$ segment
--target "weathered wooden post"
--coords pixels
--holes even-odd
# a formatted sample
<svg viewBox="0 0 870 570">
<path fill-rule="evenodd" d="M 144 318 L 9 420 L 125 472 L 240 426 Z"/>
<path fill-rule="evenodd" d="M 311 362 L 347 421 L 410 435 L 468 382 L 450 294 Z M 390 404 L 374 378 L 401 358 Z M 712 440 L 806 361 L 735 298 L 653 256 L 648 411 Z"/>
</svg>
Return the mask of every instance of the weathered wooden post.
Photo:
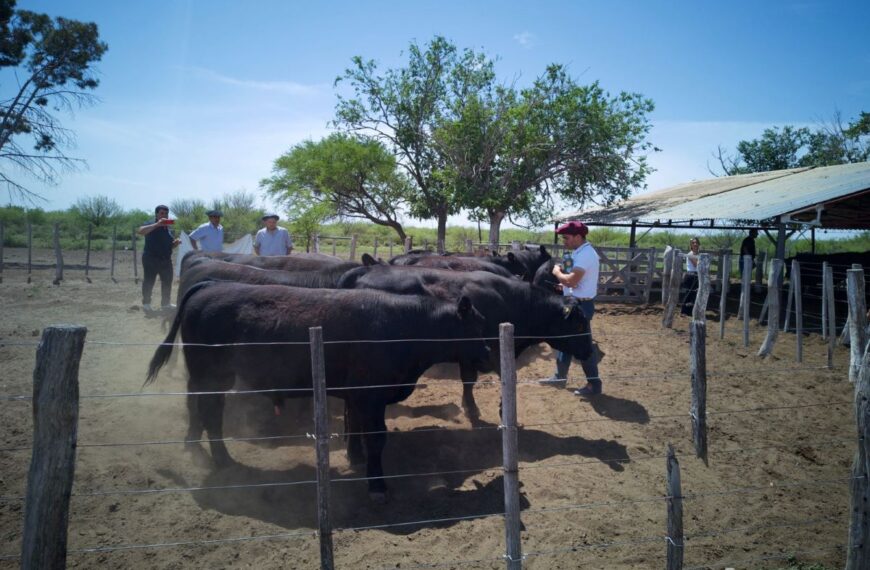
<svg viewBox="0 0 870 570">
<path fill-rule="evenodd" d="M 85 271 L 85 278 L 88 283 L 92 282 L 89 276 L 91 246 L 93 225 L 89 224 L 88 226 L 87 241 L 86 248 Z"/>
<path fill-rule="evenodd" d="M 53 228 L 53 238 L 55 255 L 56 259 L 55 278 L 53 282 L 54 285 L 59 285 L 63 279 L 63 259 L 60 241 L 60 236 L 59 223 L 55 221 Z"/>
<path fill-rule="evenodd" d="M 651 247 L 648 251 L 646 281 L 644 291 L 644 302 L 646 305 L 650 305 L 651 299 L 652 285 L 656 262 L 656 249 Z"/>
<path fill-rule="evenodd" d="M 862 570 L 870 568 L 870 344 L 864 350 L 860 368 L 855 387 L 855 413 L 858 439 L 856 453 L 853 460 L 850 483 L 850 523 L 847 553 L 846 570 Z"/>
<path fill-rule="evenodd" d="M 334 238 L 332 238 L 332 255 L 335 256 L 336 256 L 336 241 L 338 241 Z"/>
<path fill-rule="evenodd" d="M 32 224 L 28 223 L 27 226 L 27 242 L 28 246 L 27 261 L 27 284 L 31 283 L 32 271 Z"/>
<path fill-rule="evenodd" d="M 667 562 L 666 566 L 668 570 L 681 570 L 683 566 L 684 546 L 683 516 L 680 467 L 673 448 L 669 443 L 667 453 L 666 465 L 667 475 L 667 497 L 666 501 L 667 507 Z"/>
<path fill-rule="evenodd" d="M 783 326 L 782 331 L 787 332 L 789 327 L 792 308 L 794 304 L 794 287 L 793 278 L 790 278 L 788 286 L 787 301 L 785 309 L 785 317 Z"/>
<path fill-rule="evenodd" d="M 719 325 L 719 339 L 724 339 L 725 329 L 725 324 L 727 317 L 727 299 L 730 286 L 731 252 L 726 252 L 723 259 L 723 263 L 726 270 L 723 275 L 723 279 L 720 290 L 720 301 L 719 316 L 720 320 Z"/>
<path fill-rule="evenodd" d="M 673 323 L 674 314 L 676 306 L 679 300 L 680 283 L 682 278 L 682 265 L 679 249 L 674 249 L 670 273 L 669 284 L 668 302 L 665 309 L 662 326 L 665 328 L 671 328 Z"/>
<path fill-rule="evenodd" d="M 310 327 L 309 331 L 314 396 L 315 436 L 315 446 L 317 465 L 317 502 L 318 534 L 320 543 L 321 569 L 330 570 L 334 568 L 333 554 L 332 531 L 330 520 L 329 435 L 328 405 L 326 387 L 324 348 L 322 327 Z"/>
<path fill-rule="evenodd" d="M 65 568 L 69 501 L 74 478 L 77 431 L 79 391 L 78 380 L 79 364 L 87 331 L 85 327 L 70 325 L 55 325 L 45 328 L 37 352 L 33 380 L 33 451 L 28 475 L 20 565 L 21 569 Z"/>
<path fill-rule="evenodd" d="M 116 249 L 117 226 L 113 226 L 112 237 L 111 264 L 110 262 L 110 277 L 113 282 L 118 283 L 114 276 L 115 269 Z"/>
<path fill-rule="evenodd" d="M 796 259 L 792 259 L 791 280 L 794 284 L 795 296 L 795 320 L 796 350 L 796 362 L 802 362 L 803 346 L 803 324 L 801 279 L 800 264 Z"/>
<path fill-rule="evenodd" d="M 764 269 L 766 262 L 767 255 L 765 250 L 758 253 L 758 262 L 755 269 L 755 281 L 757 286 L 761 287 L 763 283 L 763 279 Z"/>
<path fill-rule="evenodd" d="M 353 262 L 356 258 L 357 236 L 353 234 L 350 241 L 350 247 L 349 260 Z"/>
<path fill-rule="evenodd" d="M 502 432 L 506 546 L 506 569 L 511 570 L 518 570 L 522 568 L 522 555 L 520 537 L 521 528 L 518 471 L 518 447 L 516 405 L 516 367 L 514 349 L 514 326 L 510 323 L 501 323 L 499 327 L 500 347 L 500 369 L 502 397 Z"/>
<path fill-rule="evenodd" d="M 320 253 L 320 238 L 319 234 L 315 234 L 314 237 L 314 253 Z"/>
<path fill-rule="evenodd" d="M 378 258 L 377 255 L 379 243 L 379 241 L 377 237 L 375 237 L 373 241 L 373 256 L 376 260 Z"/>
<path fill-rule="evenodd" d="M 711 261 L 709 254 L 701 254 L 698 266 L 698 276 L 699 286 L 693 310 L 692 321 L 690 325 L 690 361 L 692 393 L 690 414 L 692 419 L 693 439 L 697 457 L 707 463 L 706 391 L 707 386 L 706 371 L 706 322 L 705 318 L 706 306 L 710 290 L 709 266 Z"/>
<path fill-rule="evenodd" d="M 850 342 L 851 334 L 851 314 L 847 314 L 847 318 L 845 323 L 841 334 L 839 340 L 839 344 L 842 346 L 849 346 L 851 341 Z M 851 269 L 855 270 L 856 269 L 860 270 L 864 267 L 858 263 L 852 263 Z M 848 281 L 847 284 L 848 287 Z"/>
<path fill-rule="evenodd" d="M 412 247 L 412 238 L 409 236 L 407 236 L 404 241 L 404 253 L 409 253 Z"/>
<path fill-rule="evenodd" d="M 779 329 L 780 297 L 781 292 L 782 270 L 784 263 L 782 259 L 775 258 L 770 265 L 768 280 L 768 313 L 767 334 L 757 354 L 760 357 L 767 357 L 772 351 L 778 335 Z"/>
<path fill-rule="evenodd" d="M 867 343 L 866 330 L 867 322 L 864 274 L 863 269 L 849 269 L 847 273 L 847 289 L 849 312 L 849 323 L 851 340 L 850 345 L 850 363 L 849 376 L 850 382 L 856 382 L 859 375 L 863 349 Z"/>
<path fill-rule="evenodd" d="M 674 257 L 674 249 L 670 246 L 666 246 L 663 256 L 662 285 L 662 305 L 666 307 L 668 303 L 669 295 L 669 290 L 668 290 Z"/>
<path fill-rule="evenodd" d="M 833 354 L 837 337 L 835 328 L 836 324 L 836 318 L 834 302 L 833 273 L 831 266 L 826 264 L 824 276 L 823 276 L 827 293 L 826 297 L 823 302 L 827 308 L 827 325 L 828 329 L 827 360 L 827 366 L 829 369 L 833 367 Z"/>
<path fill-rule="evenodd" d="M 391 238 L 388 242 L 389 257 L 392 258 L 393 256 L 393 241 Z"/>
<path fill-rule="evenodd" d="M 828 306 L 827 302 L 828 292 L 828 285 L 826 277 L 829 268 L 828 261 L 822 262 L 822 323 L 821 327 L 823 340 L 827 340 L 828 336 Z"/>
<path fill-rule="evenodd" d="M 473 241 L 470 239 L 466 239 L 465 242 L 465 252 L 469 254 L 473 254 Z"/>
<path fill-rule="evenodd" d="M 743 259 L 742 284 L 741 303 L 742 311 L 741 313 L 743 321 L 743 347 L 749 347 L 749 328 L 751 297 L 751 290 L 750 292 L 751 283 L 752 257 L 744 254 Z"/>
<path fill-rule="evenodd" d="M 724 281 L 730 278 L 730 265 L 726 271 L 725 260 L 726 253 L 730 256 L 730 250 L 718 249 L 717 266 L 717 278 L 716 288 L 721 293 Z"/>
<path fill-rule="evenodd" d="M 133 265 L 134 283 L 138 285 L 138 271 L 137 248 L 137 232 L 135 228 L 131 231 L 131 247 L 132 251 Z"/>
</svg>

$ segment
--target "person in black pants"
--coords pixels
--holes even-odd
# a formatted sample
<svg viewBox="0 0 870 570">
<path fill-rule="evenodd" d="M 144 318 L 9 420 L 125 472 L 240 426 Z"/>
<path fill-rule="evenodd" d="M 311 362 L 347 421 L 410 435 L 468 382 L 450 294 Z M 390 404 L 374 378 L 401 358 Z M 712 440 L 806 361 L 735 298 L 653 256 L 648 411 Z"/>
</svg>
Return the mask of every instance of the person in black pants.
<svg viewBox="0 0 870 570">
<path fill-rule="evenodd" d="M 698 275 L 697 270 L 700 257 L 700 243 L 699 238 L 693 237 L 690 241 L 690 250 L 686 255 L 686 270 L 680 288 L 684 295 L 682 298 L 681 313 L 688 316 L 692 315 L 693 309 L 698 287 Z"/>
<path fill-rule="evenodd" d="M 152 291 L 158 275 L 161 282 L 161 307 L 163 311 L 175 309 L 171 302 L 171 290 L 173 278 L 173 269 L 171 259 L 172 249 L 180 243 L 180 239 L 175 239 L 170 228 L 173 221 L 169 219 L 169 208 L 164 205 L 158 205 L 155 209 L 155 219 L 144 224 L 138 229 L 138 234 L 145 236 L 145 244 L 143 249 L 142 262 L 144 276 L 142 288 L 143 308 L 146 316 L 152 316 L 155 312 L 151 304 Z"/>
</svg>

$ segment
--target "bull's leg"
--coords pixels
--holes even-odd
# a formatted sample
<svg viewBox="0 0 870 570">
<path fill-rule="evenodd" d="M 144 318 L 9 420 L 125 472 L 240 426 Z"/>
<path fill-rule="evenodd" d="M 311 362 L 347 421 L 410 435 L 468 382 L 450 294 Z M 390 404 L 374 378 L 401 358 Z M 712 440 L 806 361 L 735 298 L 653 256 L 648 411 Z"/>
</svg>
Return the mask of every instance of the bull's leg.
<svg viewBox="0 0 870 570">
<path fill-rule="evenodd" d="M 366 475 L 368 479 L 369 495 L 373 501 L 381 503 L 386 501 L 386 486 L 383 476 L 382 453 L 385 445 L 386 437 L 385 411 L 386 405 L 382 403 L 371 403 L 364 408 L 363 426 L 365 431 L 364 439 L 367 461 Z"/>
<path fill-rule="evenodd" d="M 202 421 L 209 438 L 210 448 L 213 461 L 217 467 L 226 467 L 232 464 L 233 462 L 223 441 L 223 418 L 225 399 L 224 394 L 209 394 L 207 395 L 200 395 L 199 410 Z"/>
<path fill-rule="evenodd" d="M 463 410 L 473 425 L 477 424 L 480 420 L 480 411 L 476 403 L 473 392 L 474 385 L 477 380 L 477 371 L 471 362 L 462 361 L 459 363 L 460 369 L 460 376 L 462 383 L 463 391 L 462 402 Z"/>
<path fill-rule="evenodd" d="M 185 447 L 187 450 L 199 445 L 196 442 L 202 439 L 203 427 L 202 421 L 199 412 L 199 406 L 198 404 L 200 396 L 193 393 L 188 393 L 187 398 L 187 404 L 189 419 L 188 433 L 185 439 Z"/>
<path fill-rule="evenodd" d="M 345 425 L 347 436 L 347 455 L 350 465 L 362 465 L 366 459 L 361 432 L 364 431 L 362 426 L 361 419 L 362 414 L 356 406 L 346 402 L 345 405 Z"/>
</svg>

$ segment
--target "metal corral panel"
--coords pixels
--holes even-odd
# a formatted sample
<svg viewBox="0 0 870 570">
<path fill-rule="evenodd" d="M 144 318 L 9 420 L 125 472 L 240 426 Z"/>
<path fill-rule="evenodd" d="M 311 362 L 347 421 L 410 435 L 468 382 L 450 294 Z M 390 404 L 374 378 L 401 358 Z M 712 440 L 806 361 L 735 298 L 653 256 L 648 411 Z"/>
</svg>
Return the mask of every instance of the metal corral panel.
<svg viewBox="0 0 870 570">
<path fill-rule="evenodd" d="M 838 208 L 852 210 L 853 219 L 846 223 L 829 225 L 828 227 L 856 227 L 856 217 L 867 220 L 859 226 L 870 226 L 870 212 L 866 211 L 865 199 L 850 205 L 839 200 L 870 190 L 870 162 L 827 167 L 794 169 L 726 177 L 684 184 L 659 191 L 634 197 L 618 205 L 607 208 L 598 208 L 559 216 L 559 220 L 580 218 L 593 222 L 628 222 L 634 219 L 644 222 L 688 220 L 769 220 L 778 216 L 813 208 L 818 205 L 840 201 Z M 857 206 L 865 212 L 854 211 Z"/>
</svg>

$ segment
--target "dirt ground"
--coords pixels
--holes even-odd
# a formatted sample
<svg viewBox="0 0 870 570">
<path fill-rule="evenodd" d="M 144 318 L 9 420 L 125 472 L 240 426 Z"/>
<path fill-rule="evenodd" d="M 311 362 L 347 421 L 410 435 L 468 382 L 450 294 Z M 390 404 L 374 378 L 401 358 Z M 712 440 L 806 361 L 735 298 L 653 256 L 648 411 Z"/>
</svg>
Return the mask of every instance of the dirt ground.
<svg viewBox="0 0 870 570">
<path fill-rule="evenodd" d="M 690 416 L 688 319 L 678 316 L 672 330 L 661 329 L 661 308 L 602 305 L 592 325 L 606 356 L 600 366 L 606 394 L 588 402 L 571 394 L 583 373 L 575 363 L 568 390 L 541 387 L 534 381 L 554 371 L 554 354 L 545 345 L 524 356 L 518 377 L 522 542 L 526 568 L 662 568 L 665 560 L 665 453 L 668 443 L 676 448 L 682 471 L 686 567 L 779 568 L 793 552 L 798 560 L 842 567 L 848 524 L 848 482 L 855 441 L 851 386 L 847 379 L 848 350 L 837 347 L 834 371 L 825 370 L 825 346 L 817 335 L 805 336 L 803 365 L 795 363 L 795 335 L 782 333 L 771 359 L 755 357 L 765 332 L 752 323 L 750 348 L 743 348 L 738 320 L 729 320 L 725 340 L 718 340 L 718 322 L 708 321 L 707 359 L 710 454 L 708 466 L 694 457 Z M 310 402 L 302 399 L 276 417 L 267 398 L 249 395 L 228 397 L 226 437 L 294 436 L 228 444 L 240 466 L 217 472 L 177 443 L 103 447 L 94 444 L 180 441 L 186 433 L 186 410 L 183 396 L 140 396 L 148 360 L 165 334 L 158 320 L 143 318 L 129 251 L 118 255 L 117 284 L 109 279 L 107 253 L 93 255 L 90 284 L 81 270 L 67 270 L 61 286 L 52 286 L 53 268 L 36 269 L 29 285 L 23 269 L 6 267 L 0 287 L 0 396 L 30 394 L 36 345 L 43 327 L 56 323 L 84 324 L 89 331 L 80 369 L 81 403 L 79 446 L 70 515 L 68 567 L 77 568 L 318 568 L 315 479 Z M 498 386 L 494 376 L 484 377 L 475 392 L 484 420 L 473 428 L 460 409 L 461 386 L 444 367 L 426 375 L 411 398 L 389 410 L 385 472 L 416 475 L 389 479 L 390 501 L 383 505 L 370 503 L 361 473 L 348 467 L 340 437 L 332 441 L 331 468 L 332 489 L 336 568 L 504 568 L 503 518 L 489 515 L 503 511 Z M 31 402 L 1 399 L 0 408 L 0 556 L 19 553 L 29 449 L 31 434 Z M 147 392 L 180 392 L 186 388 L 182 361 L 164 371 Z M 23 262 L 21 251 L 6 249 L 5 262 Z M 339 405 L 332 408 L 334 432 L 342 431 Z M 34 262 L 49 265 L 49 252 L 38 252 Z M 82 264 L 85 258 L 67 254 L 67 264 Z M 148 546 L 99 552 L 92 549 L 124 546 Z M 0 568 L 17 567 L 17 560 L 0 560 Z M 122 494 L 145 489 L 176 492 Z M 93 398 L 102 394 L 133 394 L 125 397 Z M 190 487 L 223 487 L 191 491 Z"/>
</svg>

